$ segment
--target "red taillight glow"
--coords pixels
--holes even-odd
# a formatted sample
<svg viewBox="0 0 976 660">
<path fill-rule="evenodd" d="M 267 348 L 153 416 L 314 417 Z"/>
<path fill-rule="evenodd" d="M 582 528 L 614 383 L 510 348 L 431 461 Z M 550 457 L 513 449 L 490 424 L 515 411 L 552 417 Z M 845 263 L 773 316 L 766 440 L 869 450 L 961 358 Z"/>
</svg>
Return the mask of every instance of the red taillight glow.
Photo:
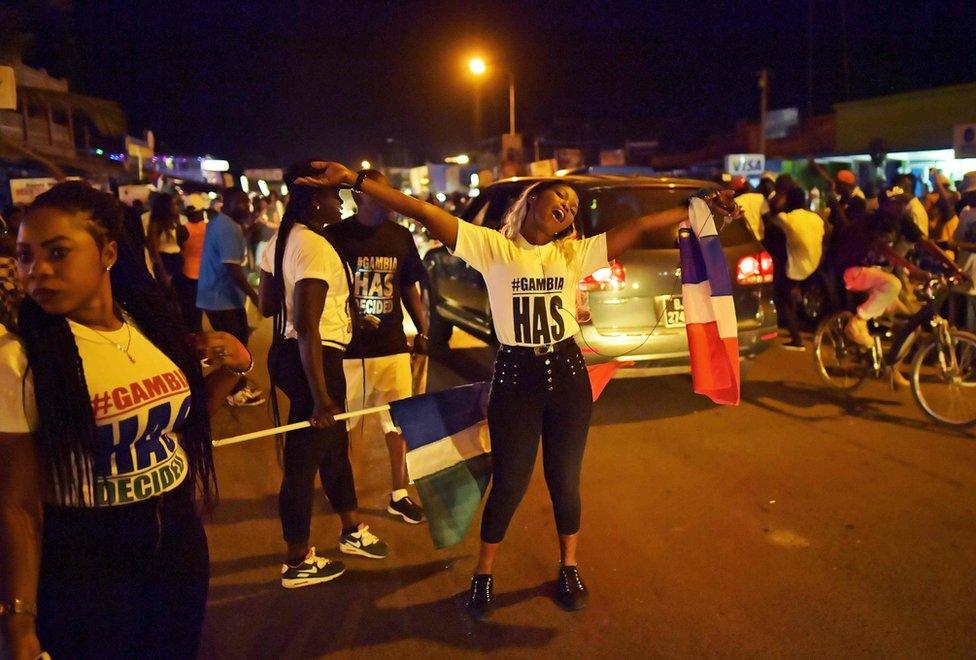
<svg viewBox="0 0 976 660">
<path fill-rule="evenodd" d="M 752 254 L 741 257 L 738 261 L 736 269 L 736 280 L 738 284 L 759 284 L 772 282 L 773 278 L 773 260 L 771 256 L 768 252 L 764 251 L 756 254 Z"/>
<path fill-rule="evenodd" d="M 615 261 L 612 261 L 610 266 L 599 269 L 579 282 L 579 289 L 583 291 L 615 291 L 624 288 L 626 276 L 624 267 Z"/>
</svg>

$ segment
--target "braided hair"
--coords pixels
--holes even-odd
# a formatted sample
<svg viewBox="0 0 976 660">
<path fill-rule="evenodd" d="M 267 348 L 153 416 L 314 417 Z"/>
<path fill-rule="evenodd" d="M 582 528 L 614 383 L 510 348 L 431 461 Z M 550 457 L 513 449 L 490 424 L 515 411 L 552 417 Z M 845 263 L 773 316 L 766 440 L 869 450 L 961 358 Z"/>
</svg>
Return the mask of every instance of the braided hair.
<svg viewBox="0 0 976 660">
<path fill-rule="evenodd" d="M 274 252 L 274 271 L 272 277 L 272 288 L 276 303 L 273 319 L 273 330 L 272 343 L 269 355 L 269 371 L 271 386 L 271 405 L 275 426 L 281 425 L 280 409 L 278 404 L 276 370 L 274 364 L 284 346 L 287 316 L 286 305 L 287 305 L 283 269 L 285 250 L 289 236 L 295 224 L 310 216 L 317 207 L 316 196 L 317 188 L 295 184 L 295 180 L 302 177 L 319 175 L 321 171 L 312 167 L 312 159 L 307 159 L 296 163 L 290 166 L 283 177 L 289 191 L 289 198 L 278 229 Z M 279 451 L 281 448 L 281 441 L 279 437 Z"/>
<path fill-rule="evenodd" d="M 173 361 L 186 377 L 190 387 L 191 407 L 181 432 L 181 445 L 188 457 L 189 473 L 207 508 L 215 502 L 217 491 L 206 393 L 201 367 L 190 341 L 190 332 L 173 300 L 149 274 L 139 252 L 129 243 L 123 230 L 121 206 L 112 195 L 98 191 L 86 183 L 73 181 L 60 184 L 38 197 L 29 209 L 52 208 L 68 213 L 88 214 L 87 229 L 100 248 L 112 240 L 118 244 L 118 257 L 110 273 L 113 301 L 124 310 L 147 339 Z M 85 503 L 85 491 L 94 494 L 93 460 L 97 431 L 82 361 L 67 319 L 63 316 L 49 314 L 28 296 L 20 307 L 19 326 L 33 380 L 38 417 L 36 434 L 40 459 L 51 480 L 51 493 L 67 501 Z"/>
</svg>

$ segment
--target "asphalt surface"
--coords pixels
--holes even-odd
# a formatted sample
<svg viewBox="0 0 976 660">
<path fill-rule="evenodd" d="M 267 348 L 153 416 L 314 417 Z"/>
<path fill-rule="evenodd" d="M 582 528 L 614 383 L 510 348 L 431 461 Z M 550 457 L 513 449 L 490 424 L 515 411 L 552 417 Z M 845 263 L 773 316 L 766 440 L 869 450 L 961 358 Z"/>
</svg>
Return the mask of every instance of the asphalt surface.
<svg viewBox="0 0 976 660">
<path fill-rule="evenodd" d="M 397 522 L 385 513 L 390 471 L 382 438 L 354 438 L 352 452 L 363 519 L 392 549 L 384 561 L 344 557 L 348 572 L 333 583 L 285 591 L 277 579 L 283 549 L 276 507 L 280 473 L 272 438 L 215 449 L 222 500 L 207 524 L 213 564 L 210 599 L 202 656 L 209 658 L 458 658 L 491 654 L 501 657 L 926 657 L 976 657 L 976 436 L 940 428 L 924 418 L 907 392 L 893 393 L 883 383 L 871 382 L 851 399 L 837 398 L 818 384 L 810 356 L 772 348 L 747 367 L 740 407 L 719 407 L 692 392 L 688 375 L 613 381 L 595 407 L 583 475 L 583 526 L 579 566 L 591 592 L 589 609 L 570 614 L 559 610 L 551 598 L 558 559 L 555 531 L 540 463 L 499 555 L 495 573 L 498 608 L 489 622 L 475 623 L 465 615 L 461 602 L 473 569 L 478 540 L 475 528 L 458 547 L 435 552 L 424 527 Z M 461 337 L 449 357 L 430 363 L 430 391 L 490 377 L 492 352 L 481 343 Z M 337 559 L 338 522 L 318 489 L 312 539 L 321 554 Z M 221 437 L 269 426 L 270 414 L 262 407 L 220 413 L 214 435 Z M 267 342 L 268 327 L 262 326 L 251 346 L 261 355 Z"/>
</svg>

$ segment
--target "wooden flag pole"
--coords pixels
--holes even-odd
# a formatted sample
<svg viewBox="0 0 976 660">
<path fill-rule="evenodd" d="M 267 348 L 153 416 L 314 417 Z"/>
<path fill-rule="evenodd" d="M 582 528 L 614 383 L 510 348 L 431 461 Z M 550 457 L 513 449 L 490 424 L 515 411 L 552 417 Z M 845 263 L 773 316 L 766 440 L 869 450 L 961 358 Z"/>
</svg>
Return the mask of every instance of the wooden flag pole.
<svg viewBox="0 0 976 660">
<path fill-rule="evenodd" d="M 295 423 L 216 440 L 212 443 L 214 447 L 233 444 L 278 434 L 310 427 L 310 423 L 306 421 Z M 352 418 L 390 410 L 390 405 L 381 405 L 360 410 L 341 413 L 335 415 L 334 420 L 340 421 Z"/>
</svg>

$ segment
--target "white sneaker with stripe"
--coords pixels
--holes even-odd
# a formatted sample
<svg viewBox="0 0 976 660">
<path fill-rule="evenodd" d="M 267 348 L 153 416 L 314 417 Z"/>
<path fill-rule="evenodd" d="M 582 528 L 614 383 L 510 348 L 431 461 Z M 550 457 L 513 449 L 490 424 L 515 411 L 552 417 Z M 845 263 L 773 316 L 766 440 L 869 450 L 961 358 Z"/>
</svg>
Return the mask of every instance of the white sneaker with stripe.
<svg viewBox="0 0 976 660">
<path fill-rule="evenodd" d="M 312 547 L 300 565 L 292 566 L 282 563 L 281 570 L 281 583 L 283 587 L 291 589 L 327 582 L 336 578 L 344 573 L 345 567 L 343 563 L 316 556 L 314 547 Z"/>
</svg>

